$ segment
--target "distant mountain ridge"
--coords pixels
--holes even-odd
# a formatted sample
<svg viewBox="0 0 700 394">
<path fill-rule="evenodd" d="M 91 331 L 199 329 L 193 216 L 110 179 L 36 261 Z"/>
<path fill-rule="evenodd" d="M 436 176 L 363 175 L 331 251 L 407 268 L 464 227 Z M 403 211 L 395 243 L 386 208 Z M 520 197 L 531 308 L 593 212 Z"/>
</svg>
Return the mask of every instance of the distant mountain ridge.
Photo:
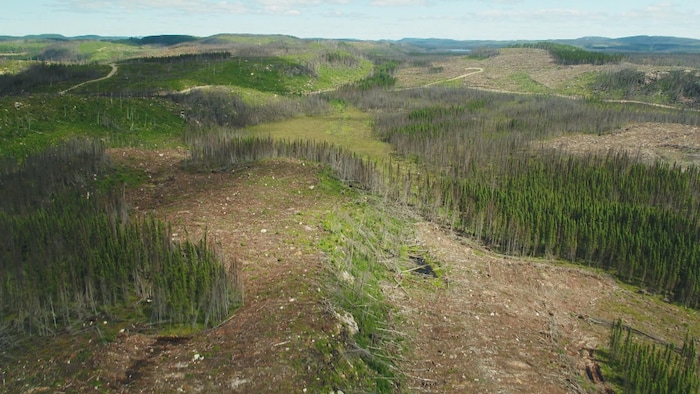
<svg viewBox="0 0 700 394">
<path fill-rule="evenodd" d="M 590 36 L 573 39 L 530 40 L 462 40 L 438 38 L 405 38 L 398 40 L 375 40 L 413 47 L 417 50 L 429 52 L 465 51 L 481 47 L 504 47 L 516 44 L 544 42 L 551 42 L 570 45 L 593 51 L 625 53 L 700 53 L 700 39 L 666 36 L 654 36 L 641 35 L 615 38 Z M 40 40 L 67 41 L 82 40 L 123 41 L 139 45 L 174 45 L 180 43 L 211 39 L 220 35 L 205 37 L 198 37 L 187 35 L 160 35 L 137 37 L 86 35 L 67 37 L 60 34 L 40 34 L 23 36 L 0 36 L 0 41 L 23 40 Z M 364 41 L 349 38 L 347 39 L 331 39 L 337 41 Z M 324 40 L 324 38 L 308 38 L 308 40 Z"/>
<path fill-rule="evenodd" d="M 700 53 L 700 40 L 696 39 L 666 36 L 648 36 L 643 35 L 617 38 L 597 37 L 593 36 L 574 39 L 530 40 L 462 40 L 427 38 L 405 38 L 394 42 L 401 44 L 408 45 L 430 51 L 461 50 L 467 50 L 482 47 L 503 47 L 515 44 L 543 42 L 551 42 L 570 45 L 593 51 L 612 52 L 679 53 Z"/>
<path fill-rule="evenodd" d="M 23 40 L 46 40 L 63 41 L 86 40 L 104 41 L 128 39 L 129 37 L 110 36 L 88 35 L 83 35 L 71 37 L 67 37 L 63 35 L 59 34 L 40 34 L 36 35 L 16 36 L 0 35 L 0 41 Z"/>
<path fill-rule="evenodd" d="M 589 50 L 623 52 L 655 52 L 659 53 L 700 52 L 700 40 L 696 39 L 665 36 L 642 36 L 634 36 L 618 38 L 614 39 L 602 37 L 585 37 L 573 40 L 558 40 L 557 42 L 578 46 Z"/>
</svg>

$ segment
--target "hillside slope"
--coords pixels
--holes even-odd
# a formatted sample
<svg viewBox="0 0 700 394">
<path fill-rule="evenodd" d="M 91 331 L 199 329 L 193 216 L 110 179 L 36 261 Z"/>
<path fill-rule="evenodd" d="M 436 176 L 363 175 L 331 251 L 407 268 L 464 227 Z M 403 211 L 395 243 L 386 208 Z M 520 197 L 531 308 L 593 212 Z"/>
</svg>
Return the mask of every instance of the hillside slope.
<svg viewBox="0 0 700 394">
<path fill-rule="evenodd" d="M 93 389 L 110 392 L 295 392 L 333 389 L 348 392 L 369 387 L 348 334 L 348 325 L 335 312 L 328 286 L 329 266 L 317 246 L 329 234 L 323 225 L 324 218 L 348 203 L 361 209 L 350 192 L 346 198 L 329 189 L 316 164 L 282 160 L 253 163 L 220 173 L 193 173 L 183 171 L 179 165 L 186 152 L 176 150 L 154 151 L 119 149 L 110 151 L 113 161 L 145 173 L 150 181 L 140 187 L 125 191 L 136 212 L 172 220 L 175 237 L 199 238 L 204 232 L 222 246 L 224 253 L 241 261 L 245 280 L 245 305 L 223 324 L 203 332 L 172 336 L 114 321 L 96 322 L 102 329 L 119 333 L 106 343 L 90 328 L 78 338 L 60 336 L 27 353 L 14 356 L 3 368 L 3 392 L 33 392 L 51 390 L 81 392 Z M 596 349 L 606 344 L 608 327 L 598 324 L 622 317 L 627 323 L 654 336 L 680 342 L 687 328 L 697 335 L 700 325 L 699 313 L 662 303 L 654 297 L 630 292 L 605 275 L 553 262 L 496 255 L 471 240 L 458 237 L 430 223 L 409 221 L 404 222 L 413 239 L 405 239 L 413 254 L 423 255 L 441 275 L 435 279 L 415 274 L 408 261 L 397 262 L 401 269 L 390 274 L 382 283 L 383 291 L 395 311 L 389 330 L 394 332 L 402 350 L 396 365 L 395 392 L 576 392 L 604 390 Z M 351 375 L 337 375 L 338 368 Z"/>
<path fill-rule="evenodd" d="M 110 142 L 109 157 L 121 175 L 119 187 L 135 216 L 163 219 L 172 224 L 174 241 L 206 237 L 221 248 L 227 260 L 240 265 L 245 287 L 245 303 L 220 325 L 202 330 L 169 326 L 163 322 L 137 323 L 101 313 L 72 328 L 15 343 L 0 324 L 0 392 L 332 392 L 457 392 L 607 392 L 619 386 L 605 358 L 610 323 L 618 319 L 659 344 L 700 336 L 700 314 L 629 285 L 621 285 L 609 273 L 575 266 L 555 259 L 503 256 L 476 240 L 420 218 L 411 205 L 361 191 L 352 179 L 339 180 L 322 164 L 296 159 L 274 159 L 195 170 L 184 165 L 190 153 L 181 146 L 195 139 L 267 136 L 278 141 L 298 138 L 339 144 L 360 157 L 391 161 L 397 171 L 419 169 L 419 157 L 397 158 L 387 143 L 373 139 L 371 111 L 364 112 L 341 99 L 317 94 L 308 78 L 331 90 L 369 74 L 369 60 L 345 57 L 349 44 L 307 63 L 306 44 L 295 38 L 222 35 L 205 40 L 206 49 L 235 47 L 242 55 L 215 60 L 190 54 L 202 48 L 187 41 L 162 50 L 173 57 L 124 61 L 93 83 L 65 80 L 28 95 L 1 98 L 7 108 L 0 128 L 4 149 L 17 156 L 76 134 L 96 136 Z M 533 94 L 585 96 L 596 73 L 620 70 L 630 64 L 559 66 L 541 49 L 507 48 L 488 58 L 449 56 L 405 64 L 397 72 L 396 94 L 440 84 L 519 94 L 508 95 L 504 107 Z M 645 160 L 661 159 L 687 166 L 698 164 L 697 126 L 644 122 L 597 134 L 569 134 L 530 144 L 582 155 L 612 151 L 635 153 Z M 294 112 L 237 132 L 227 116 L 290 108 L 299 103 L 327 100 L 317 114 Z M 99 96 L 110 89 L 127 93 L 143 83 L 143 98 Z M 191 101 L 149 96 L 177 92 Z M 227 122 L 216 123 L 206 110 L 218 112 Z M 260 104 L 278 101 L 287 106 L 269 107 Z M 382 97 L 374 91 L 359 91 L 360 95 Z M 288 50 L 295 59 L 274 57 Z M 301 83 L 286 90 L 283 82 Z M 634 105 L 643 113 L 649 105 Z"/>
</svg>

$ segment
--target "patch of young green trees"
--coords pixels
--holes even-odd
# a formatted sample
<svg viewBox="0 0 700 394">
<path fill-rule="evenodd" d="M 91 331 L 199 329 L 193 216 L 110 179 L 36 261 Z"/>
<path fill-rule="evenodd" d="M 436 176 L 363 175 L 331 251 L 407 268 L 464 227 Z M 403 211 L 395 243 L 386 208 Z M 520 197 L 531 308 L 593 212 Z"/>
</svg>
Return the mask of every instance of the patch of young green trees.
<svg viewBox="0 0 700 394">
<path fill-rule="evenodd" d="M 393 87 L 396 82 L 396 77 L 394 77 L 395 72 L 398 68 L 399 64 L 397 61 L 390 61 L 382 62 L 374 67 L 373 74 L 353 84 L 353 88 L 357 88 L 361 90 L 368 90 L 376 88 L 386 88 Z"/>
<path fill-rule="evenodd" d="M 696 114 L 557 98 L 503 95 L 466 90 L 437 88 L 418 91 L 390 92 L 373 90 L 358 94 L 343 92 L 358 105 L 381 110 L 373 123 L 378 137 L 391 144 L 404 159 L 379 163 L 368 161 L 331 145 L 309 141 L 275 141 L 263 138 L 240 138 L 224 133 L 205 135 L 193 144 L 191 164 L 210 169 L 218 169 L 240 162 L 283 156 L 307 159 L 329 164 L 341 177 L 397 201 L 402 201 L 419 209 L 426 217 L 443 222 L 457 231 L 476 236 L 504 253 L 562 258 L 610 270 L 622 279 L 664 294 L 673 300 L 694 307 L 700 306 L 700 173 L 696 167 L 683 168 L 660 162 L 647 166 L 627 154 L 614 152 L 601 156 L 575 156 L 537 148 L 536 140 L 565 132 L 603 133 L 628 122 L 672 122 L 700 125 L 700 117 Z M 394 107 L 410 109 L 399 112 L 392 111 Z"/>
<path fill-rule="evenodd" d="M 17 95 L 28 93 L 43 92 L 57 92 L 62 87 L 64 88 L 74 84 L 102 77 L 107 74 L 109 70 L 109 66 L 66 64 L 41 62 L 31 65 L 28 68 L 17 74 L 0 74 L 0 96 Z"/>
<path fill-rule="evenodd" d="M 93 141 L 79 141 L 54 149 L 50 149 L 25 160 L 23 166 L 8 162 L 0 172 L 0 183 L 3 187 L 3 201 L 0 212 L 0 326 L 5 333 L 46 335 L 66 329 L 73 329 L 94 319 L 143 321 L 159 324 L 212 325 L 226 318 L 232 308 L 243 299 L 235 261 L 225 262 L 221 254 L 205 239 L 195 243 L 189 241 L 175 242 L 169 225 L 161 221 L 145 218 L 137 219 L 129 218 L 128 210 L 119 190 L 107 190 L 100 186 L 102 177 L 106 175 L 103 147 Z"/>
<path fill-rule="evenodd" d="M 603 133 L 631 122 L 669 122 L 699 125 L 698 114 L 559 98 L 504 95 L 459 89 L 436 88 L 389 93 L 376 90 L 369 94 L 344 96 L 356 104 L 376 111 L 374 127 L 378 137 L 394 146 L 396 152 L 414 164 L 410 165 L 395 161 L 391 170 L 381 169 L 393 198 L 415 206 L 429 218 L 443 222 L 457 231 L 473 235 L 505 253 L 561 258 L 611 270 L 621 278 L 667 295 L 670 299 L 694 307 L 700 306 L 700 226 L 700 174 L 696 167 L 684 168 L 664 163 L 647 165 L 626 154 L 614 152 L 601 156 L 572 156 L 551 150 L 538 149 L 537 140 L 567 132 Z"/>
<path fill-rule="evenodd" d="M 513 47 L 528 48 L 546 49 L 549 53 L 558 64 L 567 65 L 590 64 L 598 65 L 612 63 L 618 63 L 625 58 L 621 55 L 589 51 L 574 46 L 549 42 L 541 42 L 537 43 L 518 44 Z"/>
<path fill-rule="evenodd" d="M 599 94 L 606 94 L 627 99 L 640 99 L 646 97 L 651 97 L 655 100 L 671 104 L 681 104 L 693 107 L 697 107 L 700 103 L 700 72 L 689 70 L 674 70 L 650 74 L 634 69 L 625 69 L 617 71 L 599 74 L 596 80 L 592 85 L 593 90 Z"/>
<path fill-rule="evenodd" d="M 698 368 L 697 352 L 694 338 L 686 338 L 681 348 L 677 348 L 671 343 L 664 346 L 647 343 L 634 337 L 631 328 L 624 325 L 619 319 L 611 328 L 609 343 L 608 361 L 612 368 L 618 375 L 616 381 L 625 393 L 697 393 L 700 388 L 700 379 L 697 374 Z"/>
</svg>

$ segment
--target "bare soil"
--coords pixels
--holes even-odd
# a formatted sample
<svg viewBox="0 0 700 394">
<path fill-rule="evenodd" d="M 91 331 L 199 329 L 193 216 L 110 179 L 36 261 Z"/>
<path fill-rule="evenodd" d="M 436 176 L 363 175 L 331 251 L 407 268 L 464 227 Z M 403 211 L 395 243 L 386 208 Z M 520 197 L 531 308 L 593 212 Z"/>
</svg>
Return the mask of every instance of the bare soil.
<svg viewBox="0 0 700 394">
<path fill-rule="evenodd" d="M 238 167 L 226 173 L 192 173 L 179 169 L 185 151 L 165 151 L 117 150 L 110 153 L 115 160 L 142 168 L 152 180 L 144 187 L 129 191 L 128 196 L 137 212 L 154 214 L 174 224 L 174 237 L 199 239 L 205 233 L 221 246 L 225 255 L 241 264 L 245 291 L 245 303 L 228 321 L 213 329 L 193 336 L 190 340 L 169 344 L 149 357 L 159 338 L 147 337 L 146 356 L 124 351 L 125 342 L 133 340 L 127 335 L 109 346 L 116 351 L 107 351 L 99 362 L 108 370 L 114 371 L 120 359 L 128 358 L 115 380 L 130 392 L 174 392 L 183 388 L 187 392 L 285 392 L 300 391 L 314 379 L 314 372 L 298 367 L 316 353 L 314 342 L 320 338 L 340 335 L 339 326 L 319 295 L 323 271 L 322 255 L 313 247 L 319 236 L 318 221 L 335 203 L 316 190 L 318 165 L 286 160 L 262 162 Z M 125 373 L 144 358 L 140 366 L 138 379 L 130 379 Z"/>
<path fill-rule="evenodd" d="M 174 239 L 207 237 L 219 244 L 229 264 L 240 264 L 245 290 L 245 303 L 226 321 L 214 328 L 194 333 L 154 334 L 150 327 L 125 325 L 107 320 L 92 322 L 80 333 L 38 341 L 27 353 L 0 360 L 0 392 L 14 393 L 65 392 L 112 392 L 127 393 L 194 392 L 247 393 L 312 392 L 322 371 L 333 370 L 343 358 L 329 356 L 318 349 L 319 341 L 346 342 L 341 323 L 329 306 L 323 291 L 326 266 L 316 244 L 323 235 L 321 219 L 341 201 L 319 189 L 319 165 L 290 160 L 271 160 L 239 166 L 227 172 L 199 173 L 182 170 L 181 164 L 188 154 L 185 150 L 110 149 L 113 162 L 142 171 L 149 181 L 125 192 L 136 215 L 152 215 L 172 222 Z M 397 362 L 398 375 L 403 377 L 402 393 L 540 393 L 607 392 L 610 388 L 600 367 L 599 349 L 606 344 L 608 329 L 605 323 L 618 319 L 660 340 L 681 342 L 686 334 L 700 336 L 700 317 L 697 311 L 680 308 L 620 284 L 606 274 L 556 261 L 501 256 L 470 239 L 459 237 L 431 222 L 416 223 L 414 243 L 442 275 L 436 279 L 405 272 L 384 285 L 384 294 L 398 311 L 394 331 L 403 341 L 404 351 Z M 589 71 L 599 71 L 601 66 L 555 66 L 544 50 L 504 49 L 498 57 L 481 60 L 456 57 L 431 65 L 444 71 L 431 75 L 422 67 L 400 71 L 398 87 L 411 88 L 460 77 L 467 86 L 500 90 L 521 89 L 513 74 L 525 74 L 545 88 L 562 91 L 571 90 Z M 661 159 L 683 165 L 697 163 L 700 141 L 697 127 L 663 124 L 628 125 L 610 134 L 564 136 L 540 144 L 578 154 L 625 151 L 649 161 Z M 101 341 L 92 333 L 116 327 L 120 332 L 113 341 Z M 348 393 L 352 388 L 336 387 Z"/>
<path fill-rule="evenodd" d="M 619 71 L 628 68 L 640 70 L 652 76 L 675 68 L 672 67 L 648 66 L 622 62 L 617 64 L 593 65 L 588 64 L 574 65 L 557 65 L 545 49 L 523 48 L 501 48 L 498 55 L 484 59 L 471 58 L 467 56 L 454 56 L 434 61 L 428 66 L 409 67 L 400 69 L 397 76 L 397 88 L 417 88 L 452 80 L 460 76 L 464 76 L 462 84 L 466 87 L 499 92 L 506 92 L 526 94 L 535 93 L 548 93 L 576 97 L 590 90 L 586 85 L 591 74 L 595 73 Z M 441 72 L 431 73 L 429 69 L 440 69 Z M 531 80 L 530 84 L 523 85 L 523 79 Z M 474 73 L 470 70 L 482 70 Z"/>
<path fill-rule="evenodd" d="M 404 87 L 410 87 L 423 86 L 432 82 L 454 78 L 465 73 L 467 69 L 484 69 L 478 73 L 471 73 L 464 81 L 465 86 L 492 90 L 520 92 L 522 87 L 511 77 L 515 75 L 527 75 L 535 82 L 547 88 L 564 90 L 573 87 L 568 85 L 575 84 L 579 78 L 587 72 L 620 69 L 625 65 L 610 65 L 602 66 L 584 65 L 566 66 L 556 65 L 546 50 L 526 48 L 502 48 L 498 56 L 485 59 L 474 59 L 462 56 L 457 56 L 434 62 L 431 67 L 443 69 L 441 73 L 429 74 L 424 67 L 416 67 L 401 69 L 398 76 L 397 86 Z"/>
<path fill-rule="evenodd" d="M 551 139 L 537 144 L 546 148 L 560 149 L 567 152 L 580 155 L 592 153 L 604 155 L 608 153 L 623 152 L 640 159 L 645 162 L 650 163 L 660 160 L 676 164 L 683 167 L 700 162 L 700 129 L 696 126 L 662 123 L 644 123 L 625 126 L 608 134 L 599 135 L 587 134 L 568 135 Z"/>
<path fill-rule="evenodd" d="M 319 165 L 290 160 L 265 161 L 237 167 L 228 172 L 196 173 L 183 170 L 180 164 L 187 154 L 184 150 L 151 151 L 135 149 L 115 149 L 108 152 L 114 162 L 144 171 L 150 181 L 126 192 L 136 214 L 154 215 L 173 222 L 174 237 L 198 239 L 204 234 L 219 243 L 230 262 L 240 262 L 245 284 L 245 303 L 227 321 L 212 329 L 185 335 L 155 335 L 145 327 L 127 326 L 109 343 L 72 337 L 56 338 L 53 352 L 43 351 L 20 356 L 2 368 L 1 392 L 113 392 L 136 393 L 176 392 L 267 393 L 312 391 L 322 371 L 335 369 L 343 357 L 330 357 L 317 349 L 318 341 L 345 342 L 342 326 L 323 297 L 325 263 L 316 245 L 323 232 L 319 222 L 340 201 L 319 190 Z M 384 286 L 385 295 L 398 311 L 394 328 L 405 349 L 396 366 L 404 380 L 400 392 L 558 393 L 577 392 L 606 392 L 608 387 L 598 365 L 597 349 L 605 344 L 609 328 L 601 323 L 622 317 L 626 323 L 661 339 L 680 341 L 687 331 L 698 335 L 698 314 L 622 287 L 607 275 L 551 261 L 497 255 L 472 240 L 459 237 L 429 222 L 416 223 L 415 244 L 443 275 L 434 280 L 406 272 Z M 347 393 L 353 388 L 337 387 Z M 105 321 L 103 327 L 118 323 Z"/>
<path fill-rule="evenodd" d="M 475 244 L 450 234 L 430 223 L 419 223 L 417 230 L 418 243 L 443 264 L 447 271 L 444 288 L 434 291 L 418 286 L 405 286 L 392 292 L 392 298 L 406 318 L 405 335 L 411 338 L 412 352 L 402 364 L 409 382 L 411 392 L 548 393 L 582 392 L 584 385 L 595 391 L 595 385 L 584 378 L 586 366 L 596 365 L 588 351 L 604 344 L 607 331 L 591 325 L 583 316 L 597 315 L 599 300 L 610 296 L 616 285 L 610 278 L 577 268 L 540 261 L 496 255 Z"/>
</svg>

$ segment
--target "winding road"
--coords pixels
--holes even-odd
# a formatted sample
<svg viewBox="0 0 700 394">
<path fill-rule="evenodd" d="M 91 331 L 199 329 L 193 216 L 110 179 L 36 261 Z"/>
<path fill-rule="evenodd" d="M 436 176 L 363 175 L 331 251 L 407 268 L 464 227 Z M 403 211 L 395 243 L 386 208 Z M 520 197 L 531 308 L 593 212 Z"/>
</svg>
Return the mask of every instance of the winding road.
<svg viewBox="0 0 700 394">
<path fill-rule="evenodd" d="M 436 81 L 422 86 L 423 87 L 427 87 L 438 84 L 454 81 L 458 80 L 463 79 L 469 76 L 483 72 L 484 72 L 484 68 L 477 68 L 473 67 L 475 68 L 468 68 L 465 70 L 471 70 L 473 71 L 458 76 L 456 77 L 443 80 Z"/>
<path fill-rule="evenodd" d="M 700 112 L 698 109 L 686 108 L 682 108 L 675 106 L 641 101 L 637 100 L 617 99 L 603 99 L 602 102 L 629 104 L 636 104 L 668 109 L 681 110 L 696 112 Z M 484 72 L 484 68 L 468 68 L 465 70 L 474 70 L 456 77 L 432 82 L 416 88 L 424 88 L 443 83 L 463 79 L 469 76 Z M 536 93 L 512 91 L 479 87 L 469 87 L 472 89 L 491 92 L 500 93 L 522 95 L 532 95 L 539 94 L 541 93 Z M 584 96 L 575 96 L 552 93 L 546 94 L 548 95 L 575 100 L 584 99 Z M 398 89 L 400 90 L 415 89 L 416 87 L 410 88 Z"/>
<path fill-rule="evenodd" d="M 466 68 L 466 73 L 452 78 L 435 81 L 421 86 L 399 89 L 397 90 L 406 90 L 429 87 L 435 85 L 467 78 L 469 76 L 484 72 L 484 68 L 477 67 Z M 59 95 L 63 95 L 70 91 L 78 88 L 84 85 L 101 81 L 111 78 L 118 72 L 118 66 L 111 62 L 111 70 L 106 76 L 92 80 L 86 81 L 59 92 Z M 682 109 L 669 105 L 659 104 L 633 100 L 623 100 L 605 99 L 604 102 L 619 103 L 627 103 L 645 105 L 662 108 L 673 109 Z M 529 95 L 534 93 L 510 91 L 495 89 L 472 87 L 472 89 L 501 93 L 514 94 Z M 194 90 L 212 87 L 208 85 L 205 86 L 197 86 L 180 91 L 180 93 L 187 93 Z M 563 95 L 557 94 L 551 95 L 571 99 L 581 99 L 584 97 Z M 334 89 L 326 89 L 308 93 L 306 94 L 316 94 L 328 91 L 332 91 Z M 695 112 L 700 112 L 700 110 L 694 109 L 684 109 Z"/>
<path fill-rule="evenodd" d="M 118 66 L 116 64 L 112 63 L 108 65 L 112 66 L 111 67 L 111 70 L 106 76 L 92 80 L 86 81 L 79 84 L 73 86 L 65 90 L 59 92 L 59 95 L 63 95 L 70 91 L 90 83 L 93 83 L 108 79 L 112 77 L 116 74 L 118 70 Z"/>
</svg>

